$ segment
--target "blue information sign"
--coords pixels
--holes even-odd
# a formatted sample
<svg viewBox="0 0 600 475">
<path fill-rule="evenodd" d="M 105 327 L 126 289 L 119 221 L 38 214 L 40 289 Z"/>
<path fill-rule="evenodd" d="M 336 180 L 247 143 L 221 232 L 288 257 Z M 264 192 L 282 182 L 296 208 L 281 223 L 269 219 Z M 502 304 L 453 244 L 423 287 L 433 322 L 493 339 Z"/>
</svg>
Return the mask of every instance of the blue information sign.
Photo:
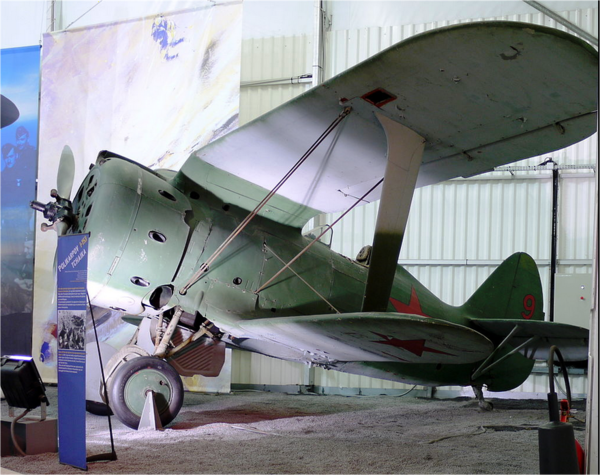
<svg viewBox="0 0 600 475">
<path fill-rule="evenodd" d="M 87 272 L 88 234 L 60 236 L 58 240 L 57 267 L 57 309 L 58 319 L 57 326 L 58 348 L 58 414 L 59 462 L 87 470 L 86 449 L 85 365 L 86 361 L 85 342 L 87 299 Z"/>
</svg>

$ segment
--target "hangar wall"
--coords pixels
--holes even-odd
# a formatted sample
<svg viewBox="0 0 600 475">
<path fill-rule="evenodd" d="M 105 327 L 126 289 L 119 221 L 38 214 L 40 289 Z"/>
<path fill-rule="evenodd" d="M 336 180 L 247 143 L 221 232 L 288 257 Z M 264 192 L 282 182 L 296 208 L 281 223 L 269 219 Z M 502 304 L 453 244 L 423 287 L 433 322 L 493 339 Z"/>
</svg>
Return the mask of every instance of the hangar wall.
<svg viewBox="0 0 600 475">
<path fill-rule="evenodd" d="M 414 198 L 408 232 L 400 262 L 436 294 L 449 303 L 461 304 L 505 256 L 516 250 L 524 250 L 532 254 L 539 263 L 546 294 L 549 280 L 550 172 L 521 172 L 501 172 L 470 180 L 459 180 L 419 190 Z M 286 37 L 277 36 L 261 37 L 257 33 L 243 42 L 242 84 L 240 122 L 245 123 L 309 88 L 310 82 L 280 81 L 313 72 L 313 37 L 309 33 Z M 559 246 L 559 272 L 567 274 L 590 273 L 593 242 L 593 197 L 596 192 L 594 175 L 587 169 L 561 170 L 560 194 L 561 204 Z M 408 386 L 384 381 L 318 370 L 309 375 L 304 366 L 234 351 L 232 379 L 233 384 L 299 385 L 310 381 L 323 387 L 401 389 Z M 439 22 L 411 25 L 331 30 L 325 32 L 325 76 L 330 77 L 386 47 L 413 34 L 451 23 Z M 353 258 L 362 245 L 371 242 L 377 207 L 375 203 L 358 209 L 344 220 L 334 232 L 333 249 Z M 64 2 L 60 27 L 76 22 L 76 27 L 107 20 L 101 13 L 106 8 L 109 20 L 134 13 L 115 11 L 129 2 Z M 586 165 L 597 161 L 597 138 L 551 155 L 561 165 Z M 563 16 L 598 37 L 598 8 L 561 11 Z M 27 30 L 21 23 L 12 28 L 3 21 L 2 40 L 4 47 L 38 43 L 39 33 L 21 40 L 17 33 Z M 43 28 L 48 7 L 46 2 L 31 2 L 26 5 L 33 13 L 25 15 L 28 23 Z M 181 10 L 192 6 L 194 2 L 139 2 L 135 10 L 148 12 L 149 3 L 159 11 Z M 530 13 L 495 18 L 536 23 L 565 29 L 540 13 Z M 547 384 L 542 375 L 534 375 L 519 391 L 546 392 Z M 258 33 L 264 32 L 264 24 L 286 26 L 279 31 L 290 31 L 288 23 L 265 18 L 258 26 Z M 538 165 L 543 157 L 528 160 L 517 165 Z M 2 5 L 3 15 L 14 4 Z M 279 80 L 266 85 L 256 82 Z M 329 216 L 322 219 L 331 223 L 333 217 Z M 263 10 L 254 17 L 265 17 Z"/>
<path fill-rule="evenodd" d="M 552 213 L 552 168 L 542 170 L 523 170 L 497 171 L 469 179 L 459 179 L 417 190 L 413 200 L 407 232 L 399 262 L 445 302 L 455 305 L 461 305 L 506 257 L 514 252 L 525 251 L 533 256 L 539 267 L 545 294 L 545 309 L 548 314 L 550 271 Z M 563 150 L 515 163 L 511 167 L 534 167 L 550 157 L 560 166 L 559 195 L 558 274 L 588 274 L 591 281 L 594 229 L 594 197 L 596 193 L 597 139 L 596 135 L 585 141 Z M 242 86 L 240 105 L 240 123 L 246 123 L 309 88 L 311 84 L 268 83 L 273 80 L 295 77 L 312 72 L 312 35 L 245 40 L 243 45 Z M 311 384 L 332 391 L 348 389 L 402 391 L 413 386 L 318 369 L 310 370 L 301 365 L 234 351 L 231 384 L 255 386 L 283 386 Z M 393 44 L 423 31 L 456 23 L 457 21 L 331 31 L 325 31 L 325 78 L 331 77 Z M 332 249 L 353 258 L 363 245 L 372 243 L 378 203 L 373 203 L 353 210 L 334 230 Z M 598 37 L 598 8 L 587 8 L 560 12 L 566 19 Z M 566 29 L 540 12 L 484 19 L 520 21 L 544 25 L 564 30 Z M 549 380 L 540 370 L 513 392 L 546 394 Z M 573 394 L 586 394 L 587 377 L 574 375 L 572 385 Z M 340 215 L 328 215 L 317 218 L 322 223 L 332 223 Z M 470 389 L 445 388 L 470 395 Z M 556 315 L 557 320 L 569 322 L 569 315 Z"/>
</svg>

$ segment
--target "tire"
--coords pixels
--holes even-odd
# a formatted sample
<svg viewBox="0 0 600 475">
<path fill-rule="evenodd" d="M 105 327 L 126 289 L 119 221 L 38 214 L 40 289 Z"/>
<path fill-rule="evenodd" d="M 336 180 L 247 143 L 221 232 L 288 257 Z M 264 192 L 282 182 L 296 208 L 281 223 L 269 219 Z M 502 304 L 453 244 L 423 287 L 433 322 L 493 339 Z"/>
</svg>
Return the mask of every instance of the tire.
<svg viewBox="0 0 600 475">
<path fill-rule="evenodd" d="M 86 400 L 86 411 L 94 415 L 101 416 L 106 416 L 113 415 L 112 411 L 106 404 L 99 402 L 88 400 Z"/>
<path fill-rule="evenodd" d="M 173 367 L 163 360 L 153 356 L 140 356 L 123 363 L 116 371 L 109 386 L 109 400 L 111 409 L 121 422 L 127 426 L 137 430 L 138 428 L 146 398 L 147 391 L 152 390 L 155 394 L 155 401 L 162 425 L 166 426 L 176 417 L 183 404 L 183 385 L 180 377 Z"/>
</svg>

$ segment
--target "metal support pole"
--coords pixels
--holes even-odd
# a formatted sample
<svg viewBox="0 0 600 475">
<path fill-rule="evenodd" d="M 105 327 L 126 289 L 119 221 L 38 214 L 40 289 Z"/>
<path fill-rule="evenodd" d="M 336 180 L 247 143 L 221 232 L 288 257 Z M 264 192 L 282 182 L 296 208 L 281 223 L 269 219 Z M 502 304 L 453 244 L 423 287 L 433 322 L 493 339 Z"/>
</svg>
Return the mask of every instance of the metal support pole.
<svg viewBox="0 0 600 475">
<path fill-rule="evenodd" d="M 312 87 L 316 87 L 323 82 L 323 57 L 322 53 L 323 43 L 323 4 L 322 0 L 314 0 L 314 16 L 313 39 L 313 55 L 312 78 Z M 306 366 L 303 372 L 303 383 L 305 390 L 314 387 L 315 371 L 314 366 Z M 315 224 L 319 225 L 323 219 L 321 214 L 315 218 Z"/>
<path fill-rule="evenodd" d="M 323 57 L 322 53 L 323 43 L 323 9 L 322 0 L 314 0 L 314 28 L 313 39 L 314 37 L 313 54 L 312 81 L 312 86 L 315 87 L 323 82 Z"/>
<path fill-rule="evenodd" d="M 56 20 L 55 12 L 55 8 L 56 0 L 51 0 L 50 5 L 49 11 L 48 26 L 50 32 L 56 31 L 55 30 L 55 18 Z"/>
<path fill-rule="evenodd" d="M 553 168 L 552 173 L 553 177 L 552 214 L 552 226 L 551 249 L 551 257 L 550 270 L 549 321 L 554 322 L 555 287 L 557 263 L 558 226 L 558 203 L 559 181 L 559 172 L 557 163 L 553 163 Z"/>
</svg>

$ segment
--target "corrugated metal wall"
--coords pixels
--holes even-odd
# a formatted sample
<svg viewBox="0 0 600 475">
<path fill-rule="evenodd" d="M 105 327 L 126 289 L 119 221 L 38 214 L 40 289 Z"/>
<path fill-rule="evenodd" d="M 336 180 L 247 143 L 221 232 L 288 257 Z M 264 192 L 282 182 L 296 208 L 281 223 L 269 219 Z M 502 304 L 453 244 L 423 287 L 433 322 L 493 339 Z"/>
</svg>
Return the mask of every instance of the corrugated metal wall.
<svg viewBox="0 0 600 475">
<path fill-rule="evenodd" d="M 433 29 L 460 23 L 465 23 L 473 21 L 496 20 L 517 21 L 543 25 L 566 31 L 566 28 L 542 13 L 530 13 L 518 15 L 511 15 L 489 18 L 475 18 L 470 20 L 434 22 L 415 25 L 409 25 L 386 27 L 374 27 L 357 30 L 337 30 L 327 36 L 328 43 L 326 61 L 326 77 L 331 77 L 364 60 L 382 50 L 400 41 L 420 33 Z M 559 12 L 563 17 L 590 33 L 598 38 L 598 8 Z"/>
<path fill-rule="evenodd" d="M 292 84 L 293 78 L 312 73 L 312 36 L 295 36 L 293 37 L 264 38 L 244 40 L 242 44 L 242 63 L 241 67 L 242 83 L 240 99 L 240 126 L 300 94 L 311 86 L 310 82 Z M 286 84 L 283 80 L 289 80 Z"/>
<path fill-rule="evenodd" d="M 548 296 L 552 211 L 552 172 L 548 171 L 495 172 L 470 179 L 453 181 L 417 190 L 414 196 L 406 235 L 399 262 L 443 300 L 454 305 L 461 305 L 504 259 L 514 252 L 525 251 L 532 255 L 539 265 L 548 308 Z M 243 52 L 240 122 L 245 123 L 302 92 L 311 85 L 248 85 L 253 82 L 293 77 L 312 72 L 312 38 L 303 36 L 244 41 Z M 591 273 L 594 229 L 595 176 L 592 169 L 577 168 L 560 171 L 559 249 L 559 273 Z M 325 74 L 330 78 L 387 47 L 420 32 L 459 22 L 438 22 L 427 24 L 330 32 L 326 34 Z M 273 385 L 302 385 L 307 375 L 304 366 L 234 351 L 232 384 Z M 335 228 L 332 249 L 353 258 L 362 246 L 372 242 L 378 202 L 355 209 Z M 550 157 L 561 167 L 595 165 L 597 160 L 597 136 L 555 153 L 518 162 L 517 166 L 535 166 Z M 334 388 L 403 389 L 412 386 L 318 369 L 311 376 L 316 386 Z M 571 21 L 598 37 L 598 9 L 587 9 L 561 13 Z M 515 392 L 542 393 L 547 392 L 547 376 L 535 374 Z M 566 29 L 541 13 L 503 17 L 498 19 L 528 22 Z M 579 395 L 585 392 L 584 376 L 573 382 Z M 326 215 L 322 220 L 331 223 L 338 215 Z"/>
</svg>

